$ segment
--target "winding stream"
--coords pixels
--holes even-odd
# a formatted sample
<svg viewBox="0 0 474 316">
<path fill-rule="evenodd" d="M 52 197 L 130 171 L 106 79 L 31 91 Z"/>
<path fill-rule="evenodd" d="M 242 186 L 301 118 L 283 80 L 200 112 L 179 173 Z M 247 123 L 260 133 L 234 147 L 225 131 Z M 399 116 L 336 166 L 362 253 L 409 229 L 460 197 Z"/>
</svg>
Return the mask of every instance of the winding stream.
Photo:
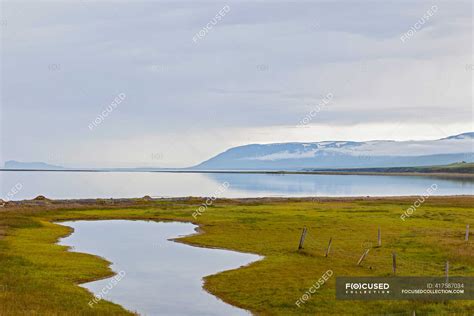
<svg viewBox="0 0 474 316">
<path fill-rule="evenodd" d="M 59 244 L 73 247 L 71 251 L 87 253 L 100 256 L 113 263 L 111 267 L 118 275 L 114 277 L 80 285 L 97 295 L 103 295 L 104 299 L 120 304 L 125 308 L 143 315 L 251 315 L 248 311 L 227 304 L 202 289 L 203 277 L 249 264 L 263 258 L 256 255 L 218 249 L 211 249 L 195 247 L 175 242 L 168 239 L 195 233 L 196 226 L 190 223 L 119 220 L 105 220 L 101 221 L 77 221 L 59 223 L 73 228 L 74 232 L 69 236 L 60 240 Z M 96 302 L 92 301 L 88 303 L 93 308 Z"/>
</svg>

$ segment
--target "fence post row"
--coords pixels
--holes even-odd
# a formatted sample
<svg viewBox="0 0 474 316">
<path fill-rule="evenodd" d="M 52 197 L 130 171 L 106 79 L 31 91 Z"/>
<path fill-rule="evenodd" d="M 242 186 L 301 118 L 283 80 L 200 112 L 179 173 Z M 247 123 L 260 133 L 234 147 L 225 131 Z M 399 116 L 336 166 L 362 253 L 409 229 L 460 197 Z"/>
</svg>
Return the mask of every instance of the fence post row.
<svg viewBox="0 0 474 316">
<path fill-rule="evenodd" d="M 299 243 L 298 250 L 303 249 L 305 239 L 308 229 L 304 227 L 301 235 Z M 392 270 L 394 275 L 396 275 L 397 266 L 396 259 L 396 253 L 392 251 Z M 371 248 L 367 248 L 359 259 L 357 264 L 359 267 L 368 254 Z M 449 281 L 449 262 L 448 259 L 445 263 L 445 271 L 446 283 L 450 282 Z M 331 249 L 332 241 L 332 237 L 330 237 L 327 248 L 325 253 L 325 257 L 328 257 Z M 382 229 L 378 228 L 378 245 L 381 246 L 381 230 Z M 466 229 L 465 240 L 468 241 L 469 237 L 469 224 L 467 224 Z M 415 311 L 412 312 L 415 314 Z"/>
</svg>

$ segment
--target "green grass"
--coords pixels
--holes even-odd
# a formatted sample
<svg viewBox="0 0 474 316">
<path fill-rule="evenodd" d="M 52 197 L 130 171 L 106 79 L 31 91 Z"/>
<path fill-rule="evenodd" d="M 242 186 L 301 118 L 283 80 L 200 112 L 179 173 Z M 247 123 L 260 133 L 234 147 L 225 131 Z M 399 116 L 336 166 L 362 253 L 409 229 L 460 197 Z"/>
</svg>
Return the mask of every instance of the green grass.
<svg viewBox="0 0 474 316">
<path fill-rule="evenodd" d="M 415 276 L 442 276 L 444 262 L 449 259 L 451 267 L 451 275 L 474 276 L 474 241 L 464 242 L 465 224 L 474 225 L 473 207 L 474 197 L 431 197 L 404 222 L 400 220 L 400 214 L 415 201 L 409 198 L 363 199 L 323 199 L 318 202 L 302 199 L 218 200 L 195 221 L 191 213 L 204 201 L 197 199 L 147 202 L 138 200 L 129 205 L 112 205 L 103 199 L 91 205 L 36 202 L 40 205 L 7 207 L 0 214 L 0 255 L 0 315 L 122 315 L 130 314 L 118 305 L 103 301 L 91 308 L 87 305 L 93 295 L 76 284 L 113 275 L 107 261 L 87 254 L 67 252 L 66 247 L 56 245 L 57 239 L 70 233 L 70 229 L 52 222 L 62 220 L 135 219 L 192 221 L 201 226 L 202 234 L 181 238 L 182 242 L 201 246 L 224 248 L 264 255 L 265 259 L 243 268 L 206 277 L 205 288 L 225 301 L 249 310 L 259 315 L 411 315 L 414 309 L 417 315 L 473 315 L 474 301 L 423 302 L 415 301 L 380 301 L 364 302 L 335 300 L 335 276 L 391 276 L 391 252 L 397 252 L 398 275 Z M 334 276 L 300 309 L 294 303 L 329 269 L 334 270 Z M 304 250 L 296 251 L 302 227 L 309 228 Z M 374 245 L 362 266 L 355 265 L 365 246 Z M 328 259 L 323 256 L 329 237 L 333 238 L 332 251 Z M 376 247 L 377 228 L 382 228 L 382 247 Z"/>
<path fill-rule="evenodd" d="M 434 173 L 457 174 L 466 174 L 470 175 L 474 174 L 474 163 L 461 162 L 445 165 L 428 166 L 412 167 L 397 167 L 375 168 L 354 168 L 332 169 L 304 169 L 308 171 L 324 170 L 336 172 L 356 172 L 379 173 Z"/>
<path fill-rule="evenodd" d="M 446 172 L 467 173 L 474 173 L 474 163 L 468 163 L 462 162 L 464 163 L 455 163 L 443 166 L 435 166 L 431 167 L 432 172 Z"/>
<path fill-rule="evenodd" d="M 445 165 L 434 166 L 418 167 L 413 167 L 387 168 L 389 172 L 410 172 L 433 173 L 465 173 L 470 174 L 474 173 L 474 163 L 468 163 L 464 162 L 462 163 L 456 163 Z"/>
</svg>

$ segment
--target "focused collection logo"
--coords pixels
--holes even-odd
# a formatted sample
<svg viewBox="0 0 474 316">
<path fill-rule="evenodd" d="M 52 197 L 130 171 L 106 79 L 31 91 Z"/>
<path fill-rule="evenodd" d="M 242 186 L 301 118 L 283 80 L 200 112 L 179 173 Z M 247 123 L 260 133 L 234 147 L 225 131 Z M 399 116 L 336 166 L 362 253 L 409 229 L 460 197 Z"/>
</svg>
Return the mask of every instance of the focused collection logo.
<svg viewBox="0 0 474 316">
<path fill-rule="evenodd" d="M 388 283 L 370 283 L 372 282 L 358 283 L 346 282 L 345 285 L 345 293 L 348 294 L 390 294 L 390 284 Z"/>
<path fill-rule="evenodd" d="M 336 277 L 336 299 L 341 300 L 427 300 L 433 301 L 474 299 L 474 277 L 462 277 L 454 276 L 450 277 L 448 283 L 445 277 L 426 277 L 402 276 L 380 277 L 344 277 Z"/>
</svg>

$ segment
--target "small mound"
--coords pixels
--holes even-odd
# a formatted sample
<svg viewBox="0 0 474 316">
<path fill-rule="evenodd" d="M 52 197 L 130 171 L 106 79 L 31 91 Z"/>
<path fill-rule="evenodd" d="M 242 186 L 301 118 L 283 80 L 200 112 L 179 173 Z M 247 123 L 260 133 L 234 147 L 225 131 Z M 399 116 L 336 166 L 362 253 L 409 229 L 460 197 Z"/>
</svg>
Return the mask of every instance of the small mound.
<svg viewBox="0 0 474 316">
<path fill-rule="evenodd" d="M 142 196 L 142 200 L 151 201 L 154 199 L 148 195 L 147 195 L 143 197 Z"/>
<path fill-rule="evenodd" d="M 40 195 L 38 196 L 32 200 L 39 201 L 49 201 L 49 199 L 48 199 L 44 196 L 42 195 Z"/>
</svg>

